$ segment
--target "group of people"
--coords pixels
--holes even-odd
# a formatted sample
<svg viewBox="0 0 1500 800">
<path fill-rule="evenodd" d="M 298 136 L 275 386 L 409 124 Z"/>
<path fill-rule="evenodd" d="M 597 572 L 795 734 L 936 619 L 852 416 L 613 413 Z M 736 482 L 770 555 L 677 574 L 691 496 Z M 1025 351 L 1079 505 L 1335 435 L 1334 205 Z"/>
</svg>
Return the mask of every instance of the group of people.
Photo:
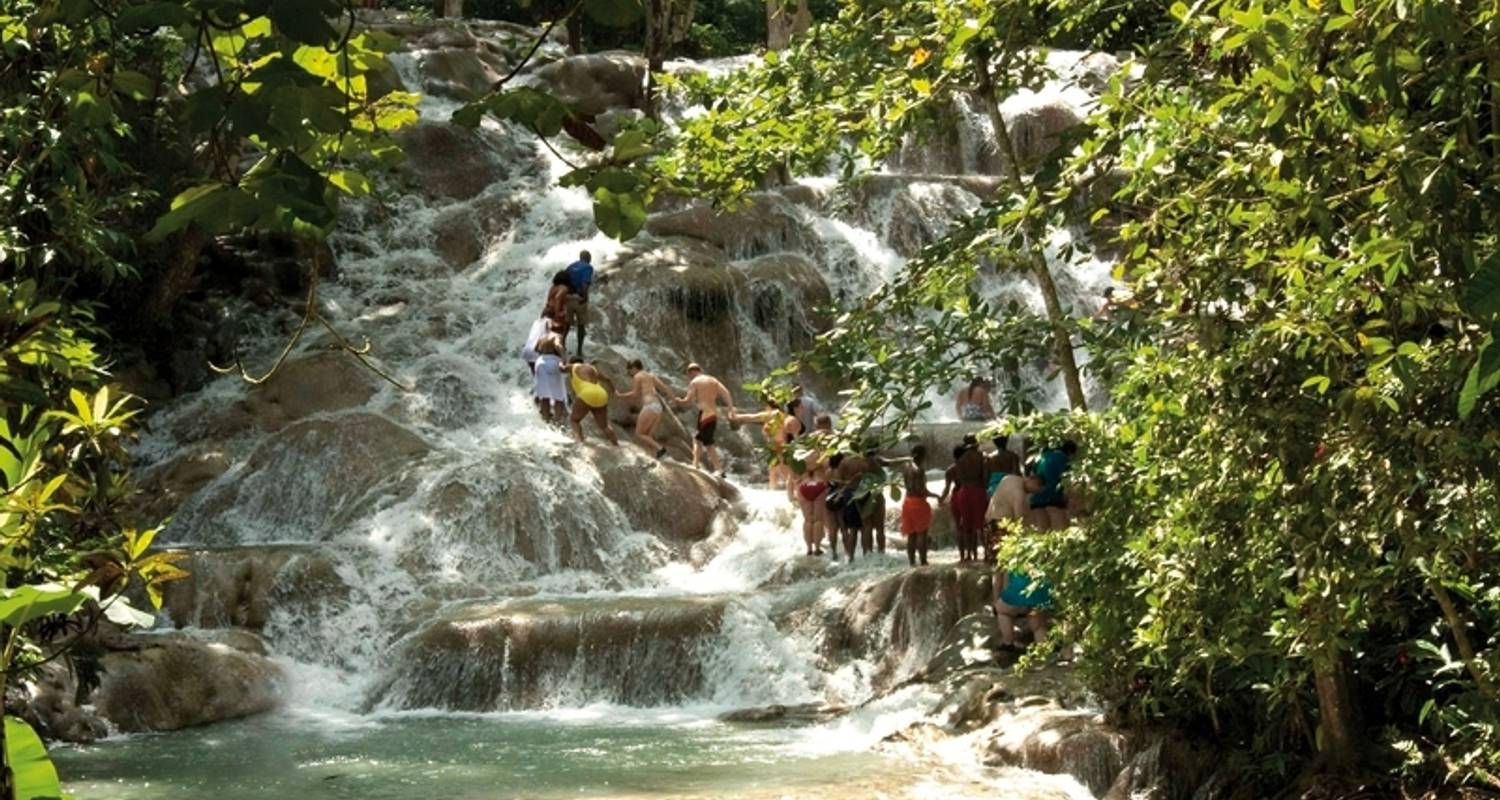
<svg viewBox="0 0 1500 800">
<path fill-rule="evenodd" d="M 566 419 L 577 442 L 584 442 L 582 422 L 590 416 L 602 436 L 617 447 L 620 441 L 610 425 L 608 410 L 611 399 L 627 402 L 639 409 L 634 421 L 634 437 L 656 460 L 665 457 L 668 451 L 655 434 L 669 407 L 689 407 L 697 409 L 696 433 L 693 437 L 692 464 L 697 469 L 702 457 L 720 477 L 725 470 L 715 443 L 721 405 L 732 420 L 736 414 L 732 395 L 724 384 L 694 363 L 686 365 L 687 389 L 682 396 L 637 358 L 626 363 L 630 387 L 622 391 L 597 363 L 583 360 L 589 292 L 595 280 L 590 252 L 582 251 L 576 261 L 554 276 L 540 317 L 534 321 L 521 352 L 534 378 L 534 398 L 543 420 L 557 424 Z M 576 330 L 576 354 L 568 358 L 565 344 L 568 333 Z"/>
</svg>

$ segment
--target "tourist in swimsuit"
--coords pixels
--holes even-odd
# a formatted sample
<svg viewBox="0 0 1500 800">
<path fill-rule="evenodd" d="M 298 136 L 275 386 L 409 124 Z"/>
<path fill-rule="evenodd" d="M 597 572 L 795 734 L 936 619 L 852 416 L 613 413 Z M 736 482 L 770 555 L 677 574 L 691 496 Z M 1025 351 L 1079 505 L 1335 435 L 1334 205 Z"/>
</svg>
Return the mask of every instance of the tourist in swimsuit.
<svg viewBox="0 0 1500 800">
<path fill-rule="evenodd" d="M 825 503 L 828 486 L 827 479 L 827 468 L 820 455 L 811 454 L 800 466 L 800 473 L 793 467 L 794 496 L 802 512 L 803 518 L 803 535 L 807 555 L 822 555 L 821 538 L 827 523 L 827 509 Z"/>
<path fill-rule="evenodd" d="M 919 444 L 911 449 L 911 461 L 902 468 L 905 493 L 901 513 L 901 530 L 906 542 L 906 551 L 910 566 L 917 566 L 919 555 L 921 565 L 928 565 L 928 537 L 933 513 L 930 500 L 933 496 L 927 486 L 926 469 L 926 448 Z"/>
<path fill-rule="evenodd" d="M 609 397 L 614 388 L 612 382 L 593 365 L 584 363 L 577 357 L 570 360 L 569 373 L 575 400 L 570 418 L 573 434 L 580 444 L 584 442 L 581 423 L 585 416 L 592 416 L 601 433 L 615 446 L 619 445 L 618 438 L 610 426 L 607 416 Z"/>
<path fill-rule="evenodd" d="M 977 446 L 977 441 L 970 435 L 955 451 L 955 464 L 946 473 L 947 480 L 939 504 L 946 502 L 952 489 L 952 508 L 960 554 L 960 562 L 978 559 L 980 536 L 983 526 L 986 507 L 984 459 Z"/>
<path fill-rule="evenodd" d="M 955 409 L 960 421 L 984 421 L 993 419 L 996 415 L 990 400 L 991 383 L 988 379 L 976 378 L 967 387 L 959 392 L 955 401 Z"/>
<path fill-rule="evenodd" d="M 715 439 L 718 421 L 718 409 L 721 402 L 726 406 L 731 419 L 735 414 L 733 399 L 728 389 L 717 379 L 705 373 L 697 363 L 689 363 L 687 370 L 689 385 L 685 395 L 674 400 L 674 405 L 695 407 L 698 411 L 697 432 L 694 437 L 693 466 L 698 469 L 700 462 L 700 453 L 706 453 L 709 464 L 720 477 L 724 477 L 724 468 L 715 444 Z"/>
<path fill-rule="evenodd" d="M 643 363 L 637 358 L 627 363 L 627 372 L 631 375 L 632 383 L 629 391 L 616 393 L 616 397 L 627 400 L 639 400 L 641 409 L 635 423 L 635 439 L 659 460 L 668 452 L 654 437 L 654 431 L 665 410 L 663 397 L 673 397 L 673 390 L 652 373 L 644 370 Z"/>
<path fill-rule="evenodd" d="M 796 418 L 790 405 L 785 409 L 778 407 L 772 397 L 766 396 L 764 410 L 755 414 L 735 414 L 730 417 L 731 424 L 761 423 L 767 446 L 772 456 L 768 472 L 768 487 L 774 490 L 780 488 L 784 476 L 789 492 L 793 477 L 787 460 L 786 446 L 792 442 L 801 431 L 800 423 Z"/>
<path fill-rule="evenodd" d="M 564 368 L 562 359 L 563 349 L 562 340 L 556 334 L 548 333 L 539 338 L 536 345 L 537 359 L 534 368 L 534 396 L 543 420 L 560 424 L 565 417 L 567 397 L 564 378 Z"/>
<path fill-rule="evenodd" d="M 549 322 L 550 330 L 563 338 L 564 343 L 569 330 L 568 313 L 569 296 L 571 292 L 566 269 L 555 275 L 548 293 L 542 314 Z"/>
</svg>

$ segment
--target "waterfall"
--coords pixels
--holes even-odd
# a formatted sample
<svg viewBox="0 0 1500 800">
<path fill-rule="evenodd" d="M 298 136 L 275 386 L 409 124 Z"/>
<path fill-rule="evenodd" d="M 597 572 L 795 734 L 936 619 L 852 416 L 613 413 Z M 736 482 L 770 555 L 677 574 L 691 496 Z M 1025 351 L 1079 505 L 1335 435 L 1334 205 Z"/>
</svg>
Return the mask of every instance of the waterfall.
<svg viewBox="0 0 1500 800">
<path fill-rule="evenodd" d="M 799 518 L 779 493 L 744 487 L 764 479 L 754 431 L 723 432 L 734 481 L 726 485 L 671 461 L 659 466 L 628 440 L 617 452 L 594 437 L 582 448 L 537 418 L 519 348 L 555 272 L 588 248 L 602 278 L 593 292 L 588 354 L 618 378 L 625 359 L 640 358 L 678 387 L 682 365 L 695 359 L 734 388 L 778 366 L 827 324 L 817 307 L 854 305 L 898 273 L 904 261 L 996 190 L 998 169 L 984 116 L 965 104 L 949 142 L 911 142 L 872 174 L 846 188 L 818 175 L 754 195 L 747 209 L 726 216 L 694 203 L 654 211 L 641 238 L 623 245 L 595 231 L 588 194 L 555 185 L 569 167 L 528 132 L 488 119 L 477 131 L 453 127 L 447 117 L 524 39 L 499 24 L 468 34 L 394 25 L 405 49 L 393 57 L 400 83 L 423 93 L 420 124 L 401 135 L 409 161 L 369 199 L 351 203 L 331 241 L 339 269 L 318 298 L 323 314 L 351 341 L 372 341 L 374 358 L 410 391 L 381 380 L 329 346 L 327 335 L 309 336 L 275 378 L 256 388 L 228 376 L 155 412 L 141 449 L 146 480 L 184 495 L 162 540 L 192 553 L 193 577 L 172 589 L 164 624 L 253 628 L 292 672 L 292 702 L 357 714 L 422 709 L 469 711 L 694 705 L 726 709 L 768 704 L 859 703 L 912 677 L 937 650 L 948 626 L 985 603 L 986 587 L 939 571 L 907 573 L 897 551 L 844 566 L 802 561 Z M 1006 101 L 1004 111 L 1027 141 L 1040 141 L 1090 101 L 1078 82 L 1089 59 L 1060 54 L 1065 79 Z M 565 89 L 608 105 L 633 62 L 623 56 L 567 57 L 550 43 L 524 81 L 568 80 Z M 1091 257 L 1063 261 L 1064 232 L 1051 245 L 1065 304 L 1089 314 L 1110 281 L 1108 263 Z M 243 327 L 249 361 L 268 364 L 296 320 L 293 313 L 247 310 Z M 1040 299 L 1024 276 L 985 276 L 982 293 L 1040 310 Z M 1061 390 L 1034 369 L 1024 378 L 1043 405 L 1061 406 Z M 184 489 L 172 481 L 209 456 L 221 466 Z M 661 428 L 679 455 L 687 438 L 668 421 Z M 673 68 L 733 69 L 741 59 Z M 936 403 L 930 422 L 944 421 L 948 403 Z M 813 387 L 827 406 L 836 387 Z"/>
</svg>

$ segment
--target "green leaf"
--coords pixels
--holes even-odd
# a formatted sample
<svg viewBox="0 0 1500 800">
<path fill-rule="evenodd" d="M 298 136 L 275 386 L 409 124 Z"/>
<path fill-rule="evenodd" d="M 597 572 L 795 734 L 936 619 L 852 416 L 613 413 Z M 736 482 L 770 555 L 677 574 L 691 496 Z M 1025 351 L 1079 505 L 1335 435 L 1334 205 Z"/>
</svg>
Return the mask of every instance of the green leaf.
<svg viewBox="0 0 1500 800">
<path fill-rule="evenodd" d="M 325 15 L 326 10 L 321 2 L 314 3 L 307 0 L 275 0 L 270 11 L 270 17 L 277 30 L 293 40 L 313 45 L 326 45 L 335 42 L 339 37 L 339 33 L 329 22 Z"/>
<path fill-rule="evenodd" d="M 1470 280 L 1464 295 L 1464 306 L 1477 317 L 1490 320 L 1500 319 L 1500 250 L 1497 250 L 1476 268 Z"/>
<path fill-rule="evenodd" d="M 16 717 L 6 716 L 4 725 L 6 757 L 14 777 L 15 800 L 51 800 L 63 797 L 57 772 L 40 738 L 28 723 Z"/>
<path fill-rule="evenodd" d="M 604 187 L 595 190 L 593 207 L 596 225 L 607 235 L 623 241 L 633 238 L 641 229 L 646 219 L 647 213 L 643 198 L 638 193 L 615 193 Z"/>
<path fill-rule="evenodd" d="M 1494 347 L 1495 335 L 1491 334 L 1479 349 L 1478 357 L 1468 373 L 1459 397 L 1458 410 L 1461 419 L 1467 419 L 1472 413 L 1479 399 L 1500 385 L 1500 347 Z"/>
<path fill-rule="evenodd" d="M 605 26 L 614 27 L 625 27 L 633 24 L 642 17 L 643 9 L 640 0 L 584 0 L 584 10 L 591 20 Z"/>
<path fill-rule="evenodd" d="M 21 585 L 13 589 L 0 590 L 0 622 L 13 627 L 23 625 L 38 618 L 55 614 L 70 614 L 87 599 L 86 595 L 57 584 Z"/>
<path fill-rule="evenodd" d="M 336 170 L 328 174 L 328 181 L 343 192 L 352 196 L 364 196 L 369 194 L 372 189 L 372 185 L 368 178 L 361 173 L 350 170 Z"/>
<path fill-rule="evenodd" d="M 112 85 L 115 91 L 134 100 L 144 100 L 153 96 L 156 86 L 155 80 L 139 72 L 126 70 L 115 73 L 112 79 Z"/>
<path fill-rule="evenodd" d="M 226 231 L 249 223 L 258 217 L 263 205 L 241 189 L 220 184 L 205 184 L 188 190 L 174 198 L 171 211 L 159 218 L 146 237 L 150 241 L 159 241 L 171 233 L 195 222 L 214 233 Z"/>
<path fill-rule="evenodd" d="M 115 21 L 115 27 L 118 33 L 128 33 L 140 30 L 164 27 L 174 27 L 187 22 L 192 18 L 192 14 L 185 4 L 177 2 L 158 1 L 130 7 L 121 11 Z"/>
</svg>

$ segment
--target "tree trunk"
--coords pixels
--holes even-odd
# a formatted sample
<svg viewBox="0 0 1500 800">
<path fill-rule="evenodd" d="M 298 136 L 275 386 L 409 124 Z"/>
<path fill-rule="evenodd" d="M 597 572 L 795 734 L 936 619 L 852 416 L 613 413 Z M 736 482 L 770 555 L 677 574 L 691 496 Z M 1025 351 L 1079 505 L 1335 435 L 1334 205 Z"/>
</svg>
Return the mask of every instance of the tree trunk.
<svg viewBox="0 0 1500 800">
<path fill-rule="evenodd" d="M 1045 230 L 1034 216 L 1027 220 L 1027 254 L 1033 276 L 1042 295 L 1054 344 L 1055 353 L 1072 409 L 1078 411 L 1087 411 L 1087 403 L 1065 316 L 1044 250 Z M 1020 163 L 1007 126 L 999 109 L 999 100 L 995 92 L 987 51 L 981 50 L 978 55 L 979 61 L 977 95 L 989 118 L 1006 161 L 1008 186 L 1010 191 L 1024 197 L 1028 192 L 1022 176 Z"/>
<path fill-rule="evenodd" d="M 1314 664 L 1315 683 L 1319 702 L 1320 755 L 1326 771 L 1338 773 L 1350 773 L 1358 765 L 1361 749 L 1361 741 L 1356 707 L 1351 694 L 1345 654 L 1332 649 Z"/>
<path fill-rule="evenodd" d="M 434 16 L 440 18 L 457 18 L 462 17 L 462 13 L 463 0 L 434 0 Z"/>
<path fill-rule="evenodd" d="M 810 27 L 812 18 L 807 0 L 796 0 L 794 7 L 790 0 L 767 0 L 766 4 L 768 37 L 767 44 L 769 50 L 780 50 L 786 47 L 792 38 L 804 32 Z"/>
<path fill-rule="evenodd" d="M 570 54 L 575 55 L 584 53 L 583 40 L 583 13 L 576 9 L 569 16 L 566 23 L 566 29 L 568 40 L 568 50 Z"/>
<path fill-rule="evenodd" d="M 655 76 L 662 68 L 664 61 L 664 54 L 670 21 L 667 13 L 670 0 L 646 0 L 644 4 L 645 20 L 645 32 L 643 46 L 643 55 L 647 62 L 644 91 L 645 114 L 654 120 L 659 117 L 659 105 L 656 90 Z"/>
</svg>

